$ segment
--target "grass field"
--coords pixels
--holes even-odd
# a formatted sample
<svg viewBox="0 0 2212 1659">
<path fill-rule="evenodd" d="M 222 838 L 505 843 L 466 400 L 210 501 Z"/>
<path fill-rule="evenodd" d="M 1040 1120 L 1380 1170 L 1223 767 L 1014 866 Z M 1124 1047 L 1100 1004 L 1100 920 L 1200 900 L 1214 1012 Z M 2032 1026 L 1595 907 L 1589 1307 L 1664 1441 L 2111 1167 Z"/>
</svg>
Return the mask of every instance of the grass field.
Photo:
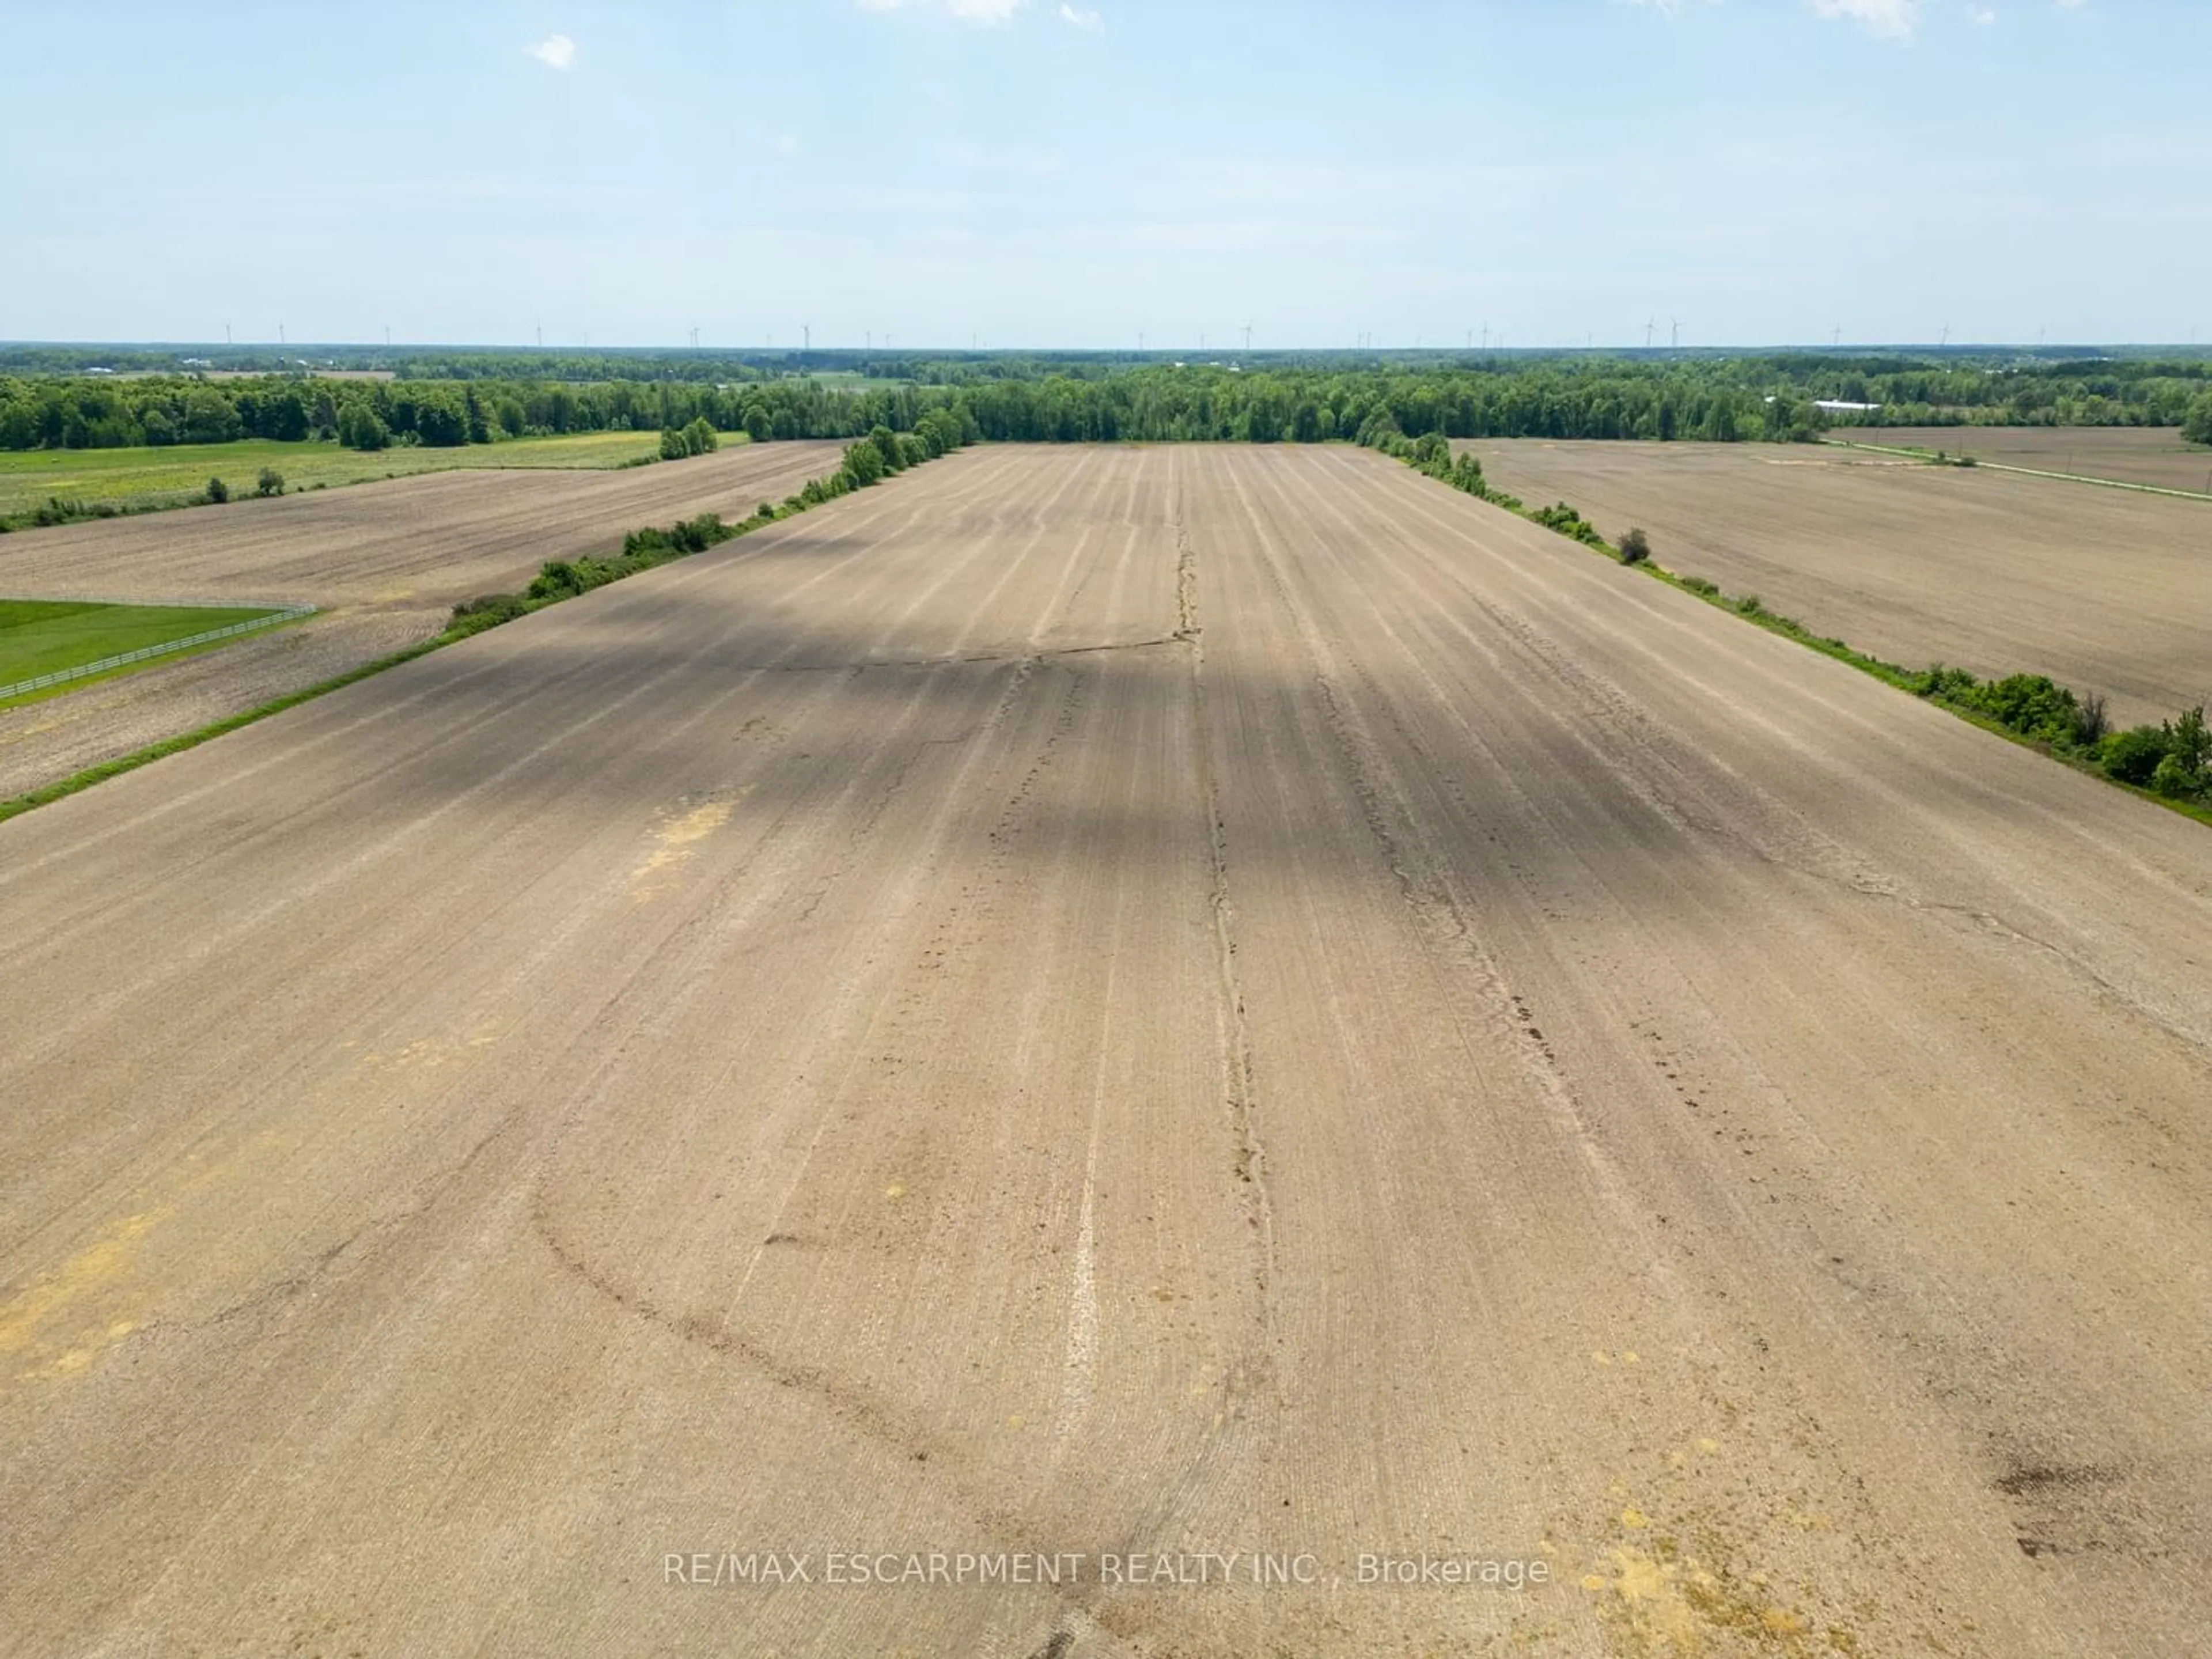
<svg viewBox="0 0 2212 1659">
<path fill-rule="evenodd" d="M 234 498 L 252 494 L 260 469 L 270 466 L 283 475 L 288 489 L 346 484 L 393 476 L 465 469 L 607 469 L 658 453 L 658 434 L 630 431 L 578 434 L 448 448 L 398 447 L 372 453 L 346 449 L 333 443 L 290 443 L 256 439 L 226 444 L 120 449 L 0 452 L 0 525 L 19 526 L 50 497 L 132 510 L 183 504 L 204 491 L 210 477 L 222 478 Z M 723 434 L 723 445 L 745 442 L 744 434 Z"/>
<path fill-rule="evenodd" d="M 265 608 L 120 605 L 0 599 L 0 687 L 272 613 Z"/>
</svg>

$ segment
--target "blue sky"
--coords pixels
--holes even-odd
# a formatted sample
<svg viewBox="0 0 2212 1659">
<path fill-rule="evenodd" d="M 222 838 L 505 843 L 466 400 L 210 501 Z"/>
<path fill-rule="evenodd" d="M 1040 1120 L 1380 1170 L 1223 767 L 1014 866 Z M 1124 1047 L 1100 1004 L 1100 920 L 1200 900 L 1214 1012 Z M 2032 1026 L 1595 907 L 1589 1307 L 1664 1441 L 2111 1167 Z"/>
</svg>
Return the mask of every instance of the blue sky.
<svg viewBox="0 0 2212 1659">
<path fill-rule="evenodd" d="M 1690 344 L 1933 340 L 2212 340 L 2212 5 L 2179 0 L 777 0 L 277 4 L 1 0 L 0 338 L 209 340 L 377 340 L 618 344 L 795 344 L 809 323 L 816 345 L 1190 346 L 1240 342 L 1277 347 L 1456 343 L 1641 344 L 1648 320 Z"/>
</svg>

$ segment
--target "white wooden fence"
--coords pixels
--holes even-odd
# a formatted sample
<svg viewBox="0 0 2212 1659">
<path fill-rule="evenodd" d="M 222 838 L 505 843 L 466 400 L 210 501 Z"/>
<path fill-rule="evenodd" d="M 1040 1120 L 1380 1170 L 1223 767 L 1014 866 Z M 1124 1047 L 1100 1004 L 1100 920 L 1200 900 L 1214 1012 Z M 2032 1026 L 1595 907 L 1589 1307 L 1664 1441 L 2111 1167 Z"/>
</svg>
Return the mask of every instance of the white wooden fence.
<svg viewBox="0 0 2212 1659">
<path fill-rule="evenodd" d="M 77 679 L 95 676 L 126 665 L 288 622 L 314 613 L 313 605 L 290 605 L 273 609 L 270 614 L 101 659 L 93 662 L 0 686 L 0 701 Z M 228 600 L 216 606 L 203 599 L 191 602 L 211 608 L 236 609 L 240 605 Z"/>
</svg>

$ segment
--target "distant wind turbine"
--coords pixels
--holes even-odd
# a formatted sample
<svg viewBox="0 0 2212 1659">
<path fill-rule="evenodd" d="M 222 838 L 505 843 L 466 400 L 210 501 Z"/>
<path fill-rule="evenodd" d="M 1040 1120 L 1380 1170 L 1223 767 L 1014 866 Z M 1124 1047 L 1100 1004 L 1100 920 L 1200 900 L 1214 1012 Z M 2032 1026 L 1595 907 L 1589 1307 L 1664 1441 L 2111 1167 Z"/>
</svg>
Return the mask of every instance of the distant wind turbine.
<svg viewBox="0 0 2212 1659">
<path fill-rule="evenodd" d="M 1646 331 L 1646 350 L 1651 348 L 1656 325 L 1656 313 L 1647 320 Z"/>
<path fill-rule="evenodd" d="M 1680 325 L 1679 319 L 1673 319 L 1671 322 L 1670 349 L 1679 349 L 1680 337 Z"/>
<path fill-rule="evenodd" d="M 1249 321 L 1243 327 L 1243 332 L 1245 339 L 1245 350 L 1249 356 L 1251 348 L 1251 341 L 1253 331 L 1253 325 Z"/>
</svg>

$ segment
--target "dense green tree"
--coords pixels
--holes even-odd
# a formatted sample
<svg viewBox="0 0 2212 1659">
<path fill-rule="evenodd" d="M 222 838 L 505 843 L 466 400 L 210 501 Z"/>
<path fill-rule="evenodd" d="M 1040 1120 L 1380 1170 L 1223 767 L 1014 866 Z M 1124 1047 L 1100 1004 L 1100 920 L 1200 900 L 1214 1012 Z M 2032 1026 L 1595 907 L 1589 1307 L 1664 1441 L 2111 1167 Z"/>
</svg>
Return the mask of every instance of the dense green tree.
<svg viewBox="0 0 2212 1659">
<path fill-rule="evenodd" d="M 183 433 L 185 441 L 198 444 L 233 441 L 243 434 L 244 423 L 233 402 L 211 388 L 203 388 L 190 394 L 185 402 Z"/>
<path fill-rule="evenodd" d="M 392 435 L 389 428 L 376 410 L 364 404 L 349 402 L 341 411 L 337 423 L 338 441 L 345 447 L 364 451 L 380 450 L 389 446 Z"/>
</svg>

